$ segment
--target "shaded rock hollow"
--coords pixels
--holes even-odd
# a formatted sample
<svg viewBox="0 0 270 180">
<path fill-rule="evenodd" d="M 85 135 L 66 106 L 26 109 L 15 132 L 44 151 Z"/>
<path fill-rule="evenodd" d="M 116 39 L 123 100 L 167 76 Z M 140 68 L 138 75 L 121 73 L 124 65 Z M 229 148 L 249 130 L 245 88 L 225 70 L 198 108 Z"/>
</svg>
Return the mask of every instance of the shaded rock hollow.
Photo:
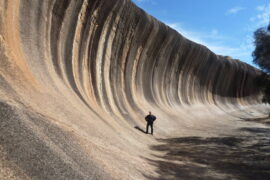
<svg viewBox="0 0 270 180">
<path fill-rule="evenodd" d="M 0 179 L 36 179 L 145 179 L 144 170 L 155 175 L 154 167 L 144 159 L 153 153 L 148 147 L 156 142 L 155 138 L 146 136 L 133 127 L 144 128 L 144 116 L 150 110 L 158 117 L 155 133 L 158 138 L 190 135 L 199 129 L 198 134 L 214 127 L 229 126 L 225 123 L 230 120 L 235 110 L 244 109 L 260 103 L 259 92 L 254 85 L 254 79 L 259 72 L 254 68 L 237 60 L 230 59 L 215 54 L 206 47 L 191 41 L 143 11 L 128 0 L 50 0 L 46 1 L 26 0 L 1 0 L 0 5 L 0 110 L 1 114 L 0 131 Z M 227 120 L 216 120 L 221 116 Z"/>
</svg>

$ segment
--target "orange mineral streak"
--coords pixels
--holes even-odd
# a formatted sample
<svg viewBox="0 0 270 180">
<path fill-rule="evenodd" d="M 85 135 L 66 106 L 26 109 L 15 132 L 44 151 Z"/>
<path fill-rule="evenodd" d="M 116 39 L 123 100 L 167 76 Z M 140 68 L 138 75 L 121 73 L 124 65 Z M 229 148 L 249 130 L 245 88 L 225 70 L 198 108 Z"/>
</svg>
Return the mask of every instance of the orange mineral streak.
<svg viewBox="0 0 270 180">
<path fill-rule="evenodd" d="M 22 42 L 20 37 L 19 12 L 20 0 L 14 0 L 12 1 L 6 1 L 7 7 L 5 11 L 5 15 L 3 28 L 3 32 L 4 36 L 3 43 L 5 47 L 5 53 L 8 58 L 5 59 L 6 63 L 8 63 L 11 69 L 4 69 L 0 70 L 6 72 L 2 73 L 4 76 L 8 74 L 13 77 L 11 78 L 16 81 L 21 83 L 19 84 L 30 90 L 35 90 L 33 89 L 37 87 L 37 82 L 30 70 L 27 64 L 27 62 L 23 51 L 21 46 L 23 42 Z"/>
</svg>

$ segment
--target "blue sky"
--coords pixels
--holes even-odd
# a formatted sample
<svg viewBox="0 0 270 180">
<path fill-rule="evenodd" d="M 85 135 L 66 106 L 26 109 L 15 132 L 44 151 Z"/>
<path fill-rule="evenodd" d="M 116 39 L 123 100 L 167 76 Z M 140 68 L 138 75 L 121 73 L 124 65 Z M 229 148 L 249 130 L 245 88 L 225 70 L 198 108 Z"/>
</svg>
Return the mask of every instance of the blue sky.
<svg viewBox="0 0 270 180">
<path fill-rule="evenodd" d="M 131 0 L 138 6 L 143 9 L 148 13 L 171 27 L 188 38 L 196 42 L 207 46 L 211 50 L 217 54 L 228 56 L 238 59 L 254 66 L 251 54 L 254 49 L 253 42 L 253 33 L 257 28 L 268 25 L 270 12 L 270 0 Z"/>
</svg>

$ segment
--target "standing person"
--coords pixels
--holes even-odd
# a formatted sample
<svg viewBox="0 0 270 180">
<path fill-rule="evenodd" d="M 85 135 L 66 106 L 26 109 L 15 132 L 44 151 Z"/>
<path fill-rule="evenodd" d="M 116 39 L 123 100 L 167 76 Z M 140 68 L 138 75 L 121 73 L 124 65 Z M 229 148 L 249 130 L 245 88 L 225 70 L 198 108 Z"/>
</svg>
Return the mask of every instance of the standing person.
<svg viewBox="0 0 270 180">
<path fill-rule="evenodd" d="M 146 116 L 145 119 L 147 122 L 146 130 L 146 134 L 148 134 L 148 129 L 150 125 L 151 128 L 151 133 L 153 136 L 153 124 L 156 119 L 156 117 L 154 115 L 153 116 L 149 110 L 149 115 Z"/>
</svg>

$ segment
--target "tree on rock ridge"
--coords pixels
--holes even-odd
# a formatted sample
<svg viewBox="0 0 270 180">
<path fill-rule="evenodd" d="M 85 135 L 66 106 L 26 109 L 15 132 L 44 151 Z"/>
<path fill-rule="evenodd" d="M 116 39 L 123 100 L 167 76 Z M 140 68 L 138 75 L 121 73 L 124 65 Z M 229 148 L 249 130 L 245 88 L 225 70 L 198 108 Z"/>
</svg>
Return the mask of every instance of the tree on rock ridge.
<svg viewBox="0 0 270 180">
<path fill-rule="evenodd" d="M 257 29 L 254 33 L 254 39 L 255 49 L 252 55 L 253 57 L 253 62 L 259 66 L 262 70 L 263 72 L 261 76 L 260 76 L 256 79 L 256 83 L 261 89 L 263 96 L 262 102 L 266 103 L 270 103 L 270 76 L 269 78 L 270 72 L 270 22 L 268 26 L 269 27 L 265 27 Z"/>
</svg>

